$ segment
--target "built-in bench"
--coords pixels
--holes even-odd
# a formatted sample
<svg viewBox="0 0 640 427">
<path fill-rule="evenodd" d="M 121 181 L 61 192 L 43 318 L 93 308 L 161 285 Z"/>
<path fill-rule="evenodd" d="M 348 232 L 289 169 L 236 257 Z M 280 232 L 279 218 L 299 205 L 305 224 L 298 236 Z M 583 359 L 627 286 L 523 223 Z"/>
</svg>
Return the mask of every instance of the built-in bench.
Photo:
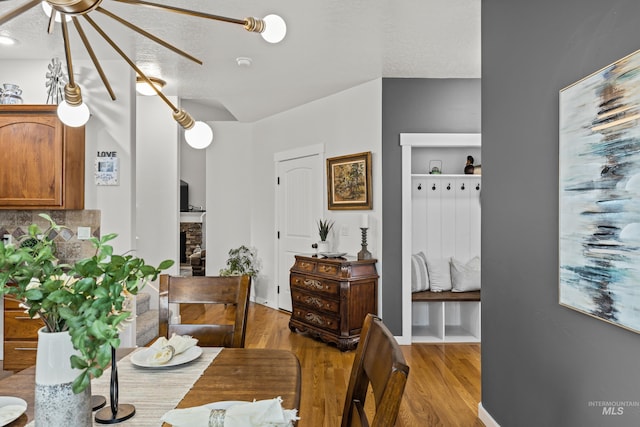
<svg viewBox="0 0 640 427">
<path fill-rule="evenodd" d="M 422 301 L 439 302 L 443 301 L 447 302 L 452 301 L 480 301 L 480 291 L 458 292 L 447 291 L 437 292 L 428 291 L 412 292 L 412 301 Z"/>
</svg>

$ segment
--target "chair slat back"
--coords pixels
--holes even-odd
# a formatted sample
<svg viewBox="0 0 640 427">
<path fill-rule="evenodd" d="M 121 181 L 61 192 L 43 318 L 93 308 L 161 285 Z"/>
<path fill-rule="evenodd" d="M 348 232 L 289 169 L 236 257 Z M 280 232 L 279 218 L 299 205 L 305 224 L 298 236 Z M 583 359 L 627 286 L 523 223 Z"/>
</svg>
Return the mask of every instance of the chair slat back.
<svg viewBox="0 0 640 427">
<path fill-rule="evenodd" d="M 169 337 L 174 333 L 182 335 L 190 335 L 199 340 L 198 345 L 205 346 L 244 347 L 251 280 L 250 276 L 192 276 L 188 277 L 160 275 L 160 334 Z M 171 323 L 169 304 L 222 304 L 226 306 L 233 305 L 235 309 L 234 325 L 198 324 L 175 324 Z"/>
<path fill-rule="evenodd" d="M 392 334 L 377 316 L 368 314 L 364 322 L 352 369 L 346 397 L 341 427 L 391 427 L 395 425 L 409 370 L 400 348 Z M 375 414 L 370 422 L 364 410 L 369 385 L 373 392 L 375 403 Z"/>
</svg>

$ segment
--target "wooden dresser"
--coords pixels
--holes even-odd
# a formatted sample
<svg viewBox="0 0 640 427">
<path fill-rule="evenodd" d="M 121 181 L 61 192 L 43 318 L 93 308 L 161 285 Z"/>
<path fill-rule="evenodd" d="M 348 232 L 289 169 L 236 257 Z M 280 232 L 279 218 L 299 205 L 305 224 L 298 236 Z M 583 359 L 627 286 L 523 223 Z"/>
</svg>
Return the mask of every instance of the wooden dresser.
<svg viewBox="0 0 640 427">
<path fill-rule="evenodd" d="M 37 331 L 45 324 L 39 319 L 31 319 L 25 309 L 19 306 L 19 302 L 12 299 L 4 298 L 4 352 L 3 369 L 10 371 L 18 371 L 34 365 L 36 361 L 36 354 L 38 338 Z"/>
<path fill-rule="evenodd" d="M 378 275 L 375 266 L 377 259 L 357 260 L 353 257 L 345 258 L 330 258 L 296 255 L 294 264 L 290 271 L 290 283 L 292 299 L 292 312 L 289 327 L 292 331 L 303 332 L 328 343 L 335 343 L 339 350 L 351 350 L 357 346 L 363 322 L 367 313 L 377 314 L 377 293 Z"/>
</svg>

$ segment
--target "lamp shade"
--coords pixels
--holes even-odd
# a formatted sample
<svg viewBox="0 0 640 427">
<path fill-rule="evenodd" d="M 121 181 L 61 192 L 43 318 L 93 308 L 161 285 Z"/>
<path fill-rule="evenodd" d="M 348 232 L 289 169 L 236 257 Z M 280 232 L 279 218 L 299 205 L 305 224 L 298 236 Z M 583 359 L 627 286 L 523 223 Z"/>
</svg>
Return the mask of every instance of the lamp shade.
<svg viewBox="0 0 640 427">
<path fill-rule="evenodd" d="M 198 149 L 203 149 L 207 147 L 211 144 L 213 137 L 213 133 L 211 127 L 207 124 L 201 121 L 196 121 L 193 127 L 189 129 L 185 130 L 185 139 L 188 144 L 193 148 Z"/>
<path fill-rule="evenodd" d="M 63 101 L 58 105 L 57 114 L 60 120 L 66 125 L 72 127 L 79 127 L 85 125 L 88 121 L 90 117 L 90 113 L 89 109 L 85 103 L 82 103 L 76 106 L 71 105 L 65 101 Z"/>
<path fill-rule="evenodd" d="M 284 20 L 279 15 L 271 14 L 264 17 L 263 20 L 265 23 L 265 27 L 264 31 L 260 33 L 264 40 L 270 43 L 278 43 L 283 40 L 286 34 L 286 24 Z"/>
</svg>

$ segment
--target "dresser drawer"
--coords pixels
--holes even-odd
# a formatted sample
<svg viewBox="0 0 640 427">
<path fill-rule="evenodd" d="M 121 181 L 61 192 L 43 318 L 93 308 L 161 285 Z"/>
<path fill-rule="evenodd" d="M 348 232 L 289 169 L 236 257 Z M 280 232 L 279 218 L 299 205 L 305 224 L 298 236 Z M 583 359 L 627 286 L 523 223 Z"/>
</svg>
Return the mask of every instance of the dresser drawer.
<svg viewBox="0 0 640 427">
<path fill-rule="evenodd" d="M 291 268 L 302 272 L 310 272 L 308 273 L 314 272 L 314 271 L 316 267 L 316 261 L 314 260 L 307 260 L 309 259 L 301 260 L 297 259 L 293 267 Z"/>
<path fill-rule="evenodd" d="M 36 361 L 37 345 L 37 341 L 4 341 L 4 353 L 3 370 L 21 370 L 29 367 L 35 365 Z"/>
<path fill-rule="evenodd" d="M 339 295 L 339 283 L 307 276 L 303 276 L 295 274 L 290 274 L 290 284 L 292 289 L 296 287 L 314 292 L 318 292 L 330 295 Z"/>
<path fill-rule="evenodd" d="M 31 319 L 27 313 L 23 311 L 4 311 L 4 340 L 17 339 L 37 339 L 37 331 L 45 325 L 40 319 Z"/>
<path fill-rule="evenodd" d="M 292 288 L 292 299 L 294 303 L 298 303 L 306 306 L 313 309 L 318 309 L 338 314 L 339 312 L 339 301 L 329 299 L 319 295 L 313 295 L 296 290 Z"/>
<path fill-rule="evenodd" d="M 342 266 L 336 264 L 332 264 L 326 263 L 320 261 L 317 263 L 316 270 L 317 274 L 338 278 L 341 276 Z M 347 265 L 346 269 L 350 268 Z"/>
<path fill-rule="evenodd" d="M 339 330 L 340 323 L 338 319 L 332 316 L 312 310 L 308 310 L 303 307 L 298 307 L 293 309 L 292 316 L 296 319 L 301 321 L 309 325 L 315 326 L 322 329 L 335 332 Z"/>
</svg>

